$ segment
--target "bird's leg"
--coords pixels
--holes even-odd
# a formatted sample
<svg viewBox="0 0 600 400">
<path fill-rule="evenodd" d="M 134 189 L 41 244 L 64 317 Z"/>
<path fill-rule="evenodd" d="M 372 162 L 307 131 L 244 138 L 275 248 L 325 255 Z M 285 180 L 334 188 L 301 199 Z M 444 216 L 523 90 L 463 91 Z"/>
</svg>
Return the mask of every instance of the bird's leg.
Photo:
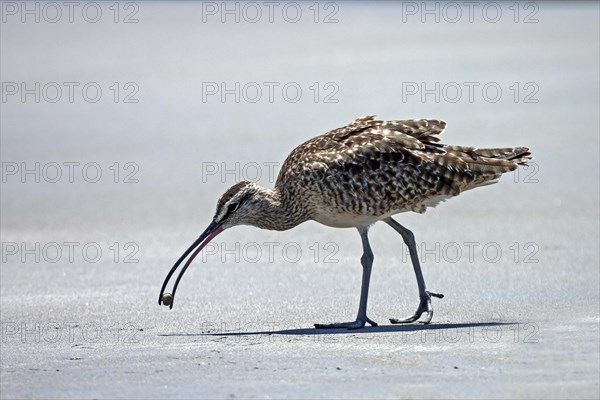
<svg viewBox="0 0 600 400">
<path fill-rule="evenodd" d="M 405 319 L 390 319 L 390 322 L 394 324 L 405 323 L 411 323 L 417 321 L 425 311 L 427 312 L 427 316 L 423 323 L 428 324 L 431 320 L 433 316 L 433 309 L 431 303 L 431 297 L 443 298 L 443 294 L 434 293 L 427 290 L 424 280 L 418 257 L 414 236 L 412 232 L 390 217 L 383 220 L 389 225 L 397 231 L 402 237 L 409 250 L 410 255 L 417 281 L 420 299 L 420 303 L 415 314 Z"/>
<path fill-rule="evenodd" d="M 367 323 L 373 326 L 377 326 L 377 323 L 368 318 L 366 313 L 369 287 L 371 270 L 374 258 L 368 239 L 368 228 L 359 228 L 359 232 L 361 236 L 363 248 L 363 254 L 361 258 L 361 262 L 363 269 L 360 302 L 357 317 L 355 321 L 350 322 L 327 324 L 315 324 L 315 328 L 319 329 L 336 328 L 358 329 L 363 327 Z"/>
</svg>

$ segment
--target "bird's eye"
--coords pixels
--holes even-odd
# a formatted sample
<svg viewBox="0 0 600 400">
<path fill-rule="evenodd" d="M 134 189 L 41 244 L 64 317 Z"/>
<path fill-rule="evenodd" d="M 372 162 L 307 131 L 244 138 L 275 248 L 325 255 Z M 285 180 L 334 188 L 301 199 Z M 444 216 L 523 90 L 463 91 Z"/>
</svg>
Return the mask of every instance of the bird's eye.
<svg viewBox="0 0 600 400">
<path fill-rule="evenodd" d="M 228 205 L 228 210 L 227 208 L 228 213 L 232 213 L 233 212 L 238 208 L 239 204 L 240 203 L 233 203 Z"/>
</svg>

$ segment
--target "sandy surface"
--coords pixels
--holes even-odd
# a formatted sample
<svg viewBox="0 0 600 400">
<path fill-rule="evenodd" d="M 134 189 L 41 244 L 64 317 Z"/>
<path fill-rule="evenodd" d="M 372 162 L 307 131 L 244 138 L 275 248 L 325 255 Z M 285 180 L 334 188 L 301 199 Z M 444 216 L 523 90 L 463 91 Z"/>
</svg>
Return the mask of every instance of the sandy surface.
<svg viewBox="0 0 600 400">
<path fill-rule="evenodd" d="M 40 23 L 2 4 L 1 47 L 2 264 L 1 269 L 1 398 L 422 398 L 599 398 L 599 51 L 598 4 L 520 3 L 518 15 L 504 2 L 498 23 L 482 2 L 470 21 L 467 7 L 458 21 L 454 10 L 440 8 L 439 15 L 421 15 L 420 3 L 320 3 L 318 19 L 310 3 L 302 4 L 300 21 L 282 2 L 269 21 L 269 9 L 258 2 L 262 18 L 256 21 L 253 6 L 238 4 L 239 15 L 221 16 L 220 3 L 121 4 L 118 15 L 103 2 L 101 20 L 91 24 L 77 7 L 70 24 L 66 7 L 55 24 L 53 10 L 40 3 Z M 387 119 L 428 117 L 448 120 L 444 142 L 484 147 L 528 145 L 536 157 L 533 168 L 504 177 L 499 184 L 466 193 L 423 215 L 397 216 L 416 235 L 428 287 L 447 296 L 434 301 L 435 315 L 432 325 L 391 326 L 387 318 L 408 316 L 417 306 L 417 290 L 407 254 L 399 236 L 386 225 L 375 225 L 370 236 L 375 256 L 368 315 L 382 325 L 355 331 L 324 332 L 312 329 L 312 324 L 353 319 L 357 309 L 361 270 L 359 237 L 355 230 L 336 230 L 310 222 L 283 233 L 240 227 L 220 235 L 183 278 L 173 311 L 157 305 L 159 288 L 169 267 L 210 221 L 219 194 L 239 179 L 251 177 L 268 186 L 288 152 L 300 142 L 371 112 Z M 231 91 L 221 99 L 221 82 Z M 103 94 L 93 103 L 95 88 Z"/>
</svg>

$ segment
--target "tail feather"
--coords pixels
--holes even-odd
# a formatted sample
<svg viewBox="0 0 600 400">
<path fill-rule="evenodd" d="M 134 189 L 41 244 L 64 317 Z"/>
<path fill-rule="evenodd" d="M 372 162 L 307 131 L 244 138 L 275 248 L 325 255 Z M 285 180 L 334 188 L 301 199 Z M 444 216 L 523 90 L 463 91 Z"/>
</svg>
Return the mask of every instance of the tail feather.
<svg viewBox="0 0 600 400">
<path fill-rule="evenodd" d="M 489 179 L 493 179 L 498 176 L 504 173 L 515 170 L 520 165 L 525 164 L 532 159 L 529 149 L 525 147 L 505 148 L 486 148 L 482 149 L 464 146 L 444 146 L 446 154 L 438 158 L 446 164 L 452 164 L 456 167 L 462 168 L 472 172 L 476 176 L 480 175 Z"/>
<path fill-rule="evenodd" d="M 497 159 L 509 160 L 514 162 L 518 164 L 523 164 L 532 159 L 531 153 L 529 152 L 529 148 L 525 147 L 517 147 L 513 148 L 497 148 L 475 149 L 474 150 L 477 154 L 483 157 Z"/>
<path fill-rule="evenodd" d="M 488 185 L 496 183 L 503 174 L 517 169 L 519 165 L 524 165 L 533 158 L 527 147 L 503 148 L 488 148 L 480 149 L 472 147 L 458 146 L 446 146 L 447 155 L 442 157 L 448 161 L 458 158 L 462 161 L 462 166 L 467 172 L 470 178 L 466 179 L 466 185 L 461 188 L 461 191 L 468 190 L 476 187 Z M 450 153 L 453 157 L 447 157 Z M 458 165 L 455 161 L 453 165 Z"/>
</svg>

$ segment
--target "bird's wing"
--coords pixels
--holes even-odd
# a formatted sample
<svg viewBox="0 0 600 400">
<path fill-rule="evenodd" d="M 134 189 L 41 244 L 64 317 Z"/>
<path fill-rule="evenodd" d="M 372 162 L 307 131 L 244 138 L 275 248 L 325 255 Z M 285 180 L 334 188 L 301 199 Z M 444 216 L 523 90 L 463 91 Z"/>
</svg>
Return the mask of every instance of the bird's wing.
<svg viewBox="0 0 600 400">
<path fill-rule="evenodd" d="M 424 212 L 425 205 L 438 204 L 436 199 L 454 196 L 465 190 L 497 180 L 502 173 L 516 169 L 518 161 L 529 154 L 526 148 L 485 149 L 463 146 L 451 146 L 440 144 L 438 136 L 442 133 L 446 125 L 444 121 L 427 119 L 382 121 L 369 116 L 355 120 L 350 124 L 309 140 L 294 150 L 282 166 L 280 179 L 284 180 L 288 174 L 312 175 L 312 181 L 320 182 L 334 194 L 338 191 L 357 198 L 364 195 L 365 190 L 379 198 L 388 200 L 396 198 L 396 202 L 404 204 L 413 211 Z"/>
<path fill-rule="evenodd" d="M 442 120 L 424 119 L 402 120 L 395 120 L 387 121 L 374 119 L 374 116 L 368 116 L 357 119 L 348 125 L 331 131 L 322 136 L 333 140 L 340 141 L 366 133 L 392 133 L 398 136 L 398 134 L 404 134 L 416 139 L 422 143 L 434 143 L 439 141 L 438 135 L 442 133 L 446 126 L 446 122 Z M 412 145 L 417 145 L 417 141 L 412 141 Z"/>
<path fill-rule="evenodd" d="M 439 135 L 444 131 L 446 124 L 444 120 L 424 119 L 383 121 L 375 120 L 371 115 L 356 120 L 347 126 L 332 131 L 315 139 L 322 138 L 320 153 L 316 158 L 339 157 L 351 162 L 359 158 L 363 161 L 370 158 L 393 162 L 411 162 L 416 165 L 427 164 L 441 168 L 438 173 L 443 172 L 449 178 L 456 179 L 455 173 L 460 172 L 470 177 L 474 175 L 495 175 L 514 170 L 519 163 L 524 163 L 530 159 L 528 149 L 524 147 L 479 149 L 475 147 L 439 144 Z M 423 173 L 432 172 L 431 168 L 424 168 Z"/>
</svg>

